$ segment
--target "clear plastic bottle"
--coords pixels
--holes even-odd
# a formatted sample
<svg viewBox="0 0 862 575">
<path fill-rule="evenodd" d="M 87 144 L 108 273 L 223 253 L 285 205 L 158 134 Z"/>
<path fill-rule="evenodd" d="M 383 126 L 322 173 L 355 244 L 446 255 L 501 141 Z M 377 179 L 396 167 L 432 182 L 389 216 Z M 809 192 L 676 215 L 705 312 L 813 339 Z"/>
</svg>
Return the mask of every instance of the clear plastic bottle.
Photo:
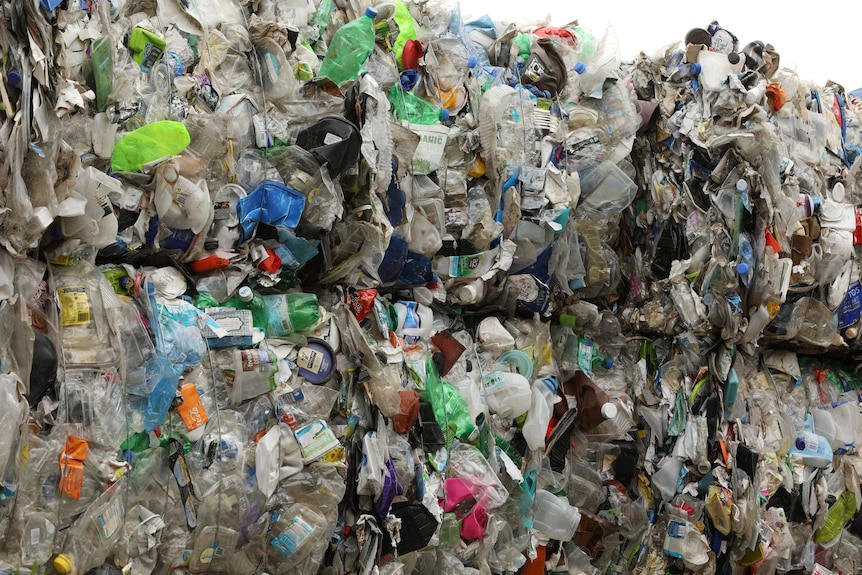
<svg viewBox="0 0 862 575">
<path fill-rule="evenodd" d="M 736 270 L 742 283 L 745 287 L 749 286 L 754 275 L 755 263 L 753 248 L 746 234 L 742 233 L 739 237 L 738 253 Z"/>
<path fill-rule="evenodd" d="M 113 364 L 118 358 L 118 353 L 111 336 L 111 332 L 104 309 L 102 282 L 107 283 L 90 263 L 83 262 L 75 265 L 57 266 L 54 270 L 54 283 L 57 297 L 60 307 L 60 322 L 64 357 L 67 365 L 92 366 Z M 110 291 L 109 284 L 105 290 Z"/>
<path fill-rule="evenodd" d="M 230 560 L 234 553 L 240 534 L 235 530 L 225 526 L 217 525 L 210 525 L 205 527 L 198 532 L 194 548 L 189 564 L 190 573 L 227 572 Z"/>
<path fill-rule="evenodd" d="M 56 529 L 54 523 L 57 517 L 44 512 L 28 513 L 22 530 L 21 543 L 21 560 L 23 565 L 43 564 L 49 560 L 52 553 Z"/>
<path fill-rule="evenodd" d="M 231 402 L 237 405 L 248 399 L 264 394 L 275 389 L 276 385 L 275 375 L 278 370 L 278 365 L 275 355 L 272 351 L 263 349 L 250 349 L 244 350 L 234 349 L 233 354 L 231 368 L 225 371 L 229 381 Z"/>
<path fill-rule="evenodd" d="M 553 407 L 558 386 L 558 382 L 552 376 L 534 381 L 532 388 L 532 397 L 530 409 L 522 429 L 523 435 L 530 450 L 538 450 L 544 448 L 548 427 L 553 411 Z"/>
<path fill-rule="evenodd" d="M 339 28 L 330 42 L 328 50 L 320 69 L 320 75 L 328 78 L 337 84 L 348 81 L 356 80 L 363 65 L 373 51 L 375 42 L 374 20 L 378 12 L 372 8 L 367 8 L 363 16 Z"/>
<path fill-rule="evenodd" d="M 122 479 L 101 494 L 73 524 L 62 547 L 62 552 L 56 556 L 53 562 L 54 568 L 62 575 L 85 573 L 88 570 L 104 563 L 108 553 L 117 542 L 123 532 L 121 528 L 124 520 L 123 491 L 124 484 Z"/>
<path fill-rule="evenodd" d="M 326 533 L 326 518 L 311 507 L 300 503 L 296 503 L 286 510 L 273 512 L 270 526 L 267 533 L 267 553 L 270 565 L 275 566 L 276 572 L 285 572 L 300 565 L 316 547 L 315 543 L 319 543 Z"/>
</svg>

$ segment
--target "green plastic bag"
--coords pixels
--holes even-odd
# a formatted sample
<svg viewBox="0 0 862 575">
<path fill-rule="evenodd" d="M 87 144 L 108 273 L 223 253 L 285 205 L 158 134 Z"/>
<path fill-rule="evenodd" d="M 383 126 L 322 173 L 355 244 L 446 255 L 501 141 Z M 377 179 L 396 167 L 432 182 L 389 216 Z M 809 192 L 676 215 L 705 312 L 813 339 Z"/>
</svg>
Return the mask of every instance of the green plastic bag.
<svg viewBox="0 0 862 575">
<path fill-rule="evenodd" d="M 185 126 L 181 122 L 167 121 L 158 121 L 142 127 L 127 134 L 116 143 L 112 160 L 112 170 L 116 172 L 133 172 L 142 170 L 144 165 L 160 158 L 175 156 L 184 150 L 190 143 L 190 136 Z"/>
</svg>

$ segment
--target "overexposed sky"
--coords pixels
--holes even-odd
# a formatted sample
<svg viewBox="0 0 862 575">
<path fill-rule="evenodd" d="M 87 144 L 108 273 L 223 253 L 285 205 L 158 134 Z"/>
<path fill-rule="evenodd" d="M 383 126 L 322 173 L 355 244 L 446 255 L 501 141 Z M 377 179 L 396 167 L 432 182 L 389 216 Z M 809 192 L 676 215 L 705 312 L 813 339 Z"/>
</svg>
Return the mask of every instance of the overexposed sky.
<svg viewBox="0 0 862 575">
<path fill-rule="evenodd" d="M 849 91 L 862 87 L 862 67 L 859 63 L 858 9 L 849 9 L 842 3 L 815 2 L 810 3 L 714 0 L 710 1 L 622 0 L 460 0 L 465 18 L 487 14 L 496 20 L 563 25 L 575 19 L 599 36 L 609 24 L 614 28 L 618 39 L 622 60 L 632 60 L 641 50 L 650 55 L 669 44 L 682 41 L 691 28 L 706 28 L 714 19 L 739 39 L 740 49 L 753 40 L 771 43 L 780 55 L 781 65 L 795 69 L 802 79 L 822 85 L 828 80 L 836 81 Z"/>
</svg>

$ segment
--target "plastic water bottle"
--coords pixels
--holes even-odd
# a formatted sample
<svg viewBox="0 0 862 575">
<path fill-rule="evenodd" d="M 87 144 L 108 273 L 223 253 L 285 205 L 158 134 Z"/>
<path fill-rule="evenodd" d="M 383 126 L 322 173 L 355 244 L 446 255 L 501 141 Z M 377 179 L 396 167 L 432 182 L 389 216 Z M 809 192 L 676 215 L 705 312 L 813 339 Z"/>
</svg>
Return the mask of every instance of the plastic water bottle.
<svg viewBox="0 0 862 575">
<path fill-rule="evenodd" d="M 536 450 L 544 448 L 548 427 L 552 413 L 558 386 L 558 382 L 553 378 L 548 377 L 533 382 L 531 406 L 522 430 L 526 443 L 531 450 Z"/>
<path fill-rule="evenodd" d="M 755 262 L 753 249 L 750 242 L 745 234 L 740 234 L 739 241 L 738 255 L 736 269 L 740 279 L 745 287 L 749 287 L 754 274 Z"/>
<path fill-rule="evenodd" d="M 303 293 L 290 293 L 286 294 L 268 295 L 262 297 L 267 312 L 266 332 L 269 337 L 282 337 L 297 332 L 307 330 L 320 320 L 320 313 L 317 296 L 313 294 Z"/>
<path fill-rule="evenodd" d="M 328 51 L 320 68 L 320 75 L 328 78 L 337 84 L 349 81 L 356 80 L 363 65 L 373 51 L 375 43 L 374 21 L 378 12 L 372 8 L 367 8 L 363 16 L 342 26 L 335 34 L 330 42 Z"/>
<path fill-rule="evenodd" d="M 668 78 L 668 83 L 673 84 L 683 84 L 690 80 L 696 79 L 699 75 L 701 71 L 701 65 L 698 63 L 688 63 L 679 65 L 676 71 Z"/>
<path fill-rule="evenodd" d="M 441 108 L 410 92 L 403 90 L 399 84 L 394 84 L 390 91 L 390 100 L 393 106 L 396 117 L 400 120 L 404 120 L 414 124 L 427 125 L 432 125 L 442 121 L 446 121 L 449 117 L 449 113 L 447 109 Z"/>
<path fill-rule="evenodd" d="M 326 518 L 311 507 L 297 502 L 288 509 L 273 512 L 270 525 L 267 531 L 267 553 L 270 564 L 277 565 L 278 572 L 285 572 L 300 565 L 315 549 L 320 541 L 326 534 Z"/>
</svg>

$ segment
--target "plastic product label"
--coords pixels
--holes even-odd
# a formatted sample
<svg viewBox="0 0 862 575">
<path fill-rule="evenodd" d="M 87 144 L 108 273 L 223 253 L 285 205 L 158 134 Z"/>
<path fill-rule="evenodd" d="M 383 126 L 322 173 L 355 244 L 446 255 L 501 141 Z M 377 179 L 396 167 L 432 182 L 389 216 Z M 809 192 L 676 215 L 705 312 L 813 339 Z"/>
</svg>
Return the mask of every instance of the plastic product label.
<svg viewBox="0 0 862 575">
<path fill-rule="evenodd" d="M 479 253 L 474 255 L 456 256 L 451 258 L 451 262 L 450 277 L 460 277 L 471 276 L 475 270 L 479 268 L 483 259 L 484 253 Z"/>
<path fill-rule="evenodd" d="M 310 371 L 316 374 L 321 371 L 321 366 L 324 360 L 324 354 L 310 347 L 302 347 L 298 353 L 296 363 L 299 367 Z"/>
<path fill-rule="evenodd" d="M 180 387 L 180 392 L 182 399 L 182 403 L 177 407 L 177 411 L 181 417 L 188 430 L 193 431 L 208 422 L 208 415 L 199 395 L 197 388 L 194 384 L 189 383 Z"/>
<path fill-rule="evenodd" d="M 838 320 L 838 328 L 843 329 L 852 325 L 858 321 L 862 312 L 862 287 L 859 282 L 855 282 L 850 286 L 844 299 L 837 310 Z"/>
<path fill-rule="evenodd" d="M 287 528 L 278 535 L 272 539 L 271 544 L 275 549 L 285 557 L 289 557 L 299 549 L 311 535 L 314 531 L 313 527 L 306 522 L 300 516 L 293 518 Z"/>
<path fill-rule="evenodd" d="M 119 527 L 122 521 L 123 515 L 122 500 L 117 497 L 97 518 L 100 532 L 104 540 L 110 539 Z"/>
<path fill-rule="evenodd" d="M 82 286 L 71 286 L 69 287 L 59 288 L 57 292 L 61 309 L 61 320 L 63 327 L 89 324 L 92 320 L 91 310 L 88 293 L 86 288 Z"/>
<path fill-rule="evenodd" d="M 258 372 L 271 371 L 272 367 L 272 358 L 268 350 L 254 349 L 249 350 L 241 350 L 240 354 L 241 356 L 242 368 L 244 372 Z"/>
<path fill-rule="evenodd" d="M 328 451 L 340 445 L 337 439 L 326 423 L 320 419 L 297 430 L 295 434 L 296 438 L 301 450 L 304 464 L 323 456 Z"/>
<path fill-rule="evenodd" d="M 496 371 L 483 375 L 483 385 L 486 392 L 488 393 L 492 392 L 503 385 L 505 382 L 505 377 L 503 373 L 504 372 Z"/>
</svg>

